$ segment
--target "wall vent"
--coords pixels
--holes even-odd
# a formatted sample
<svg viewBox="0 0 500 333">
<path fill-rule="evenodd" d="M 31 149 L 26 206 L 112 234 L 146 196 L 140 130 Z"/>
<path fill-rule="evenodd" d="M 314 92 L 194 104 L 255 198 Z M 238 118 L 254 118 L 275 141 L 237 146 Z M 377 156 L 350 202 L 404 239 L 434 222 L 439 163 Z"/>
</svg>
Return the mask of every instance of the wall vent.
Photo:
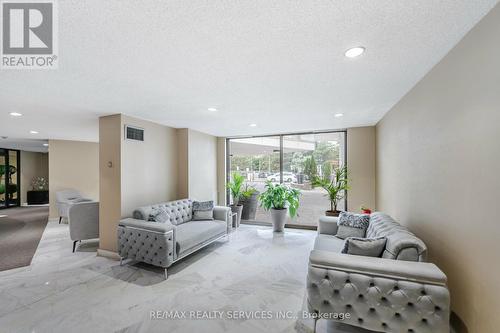
<svg viewBox="0 0 500 333">
<path fill-rule="evenodd" d="M 129 140 L 142 141 L 144 141 L 144 129 L 127 125 L 125 125 L 125 138 Z"/>
</svg>

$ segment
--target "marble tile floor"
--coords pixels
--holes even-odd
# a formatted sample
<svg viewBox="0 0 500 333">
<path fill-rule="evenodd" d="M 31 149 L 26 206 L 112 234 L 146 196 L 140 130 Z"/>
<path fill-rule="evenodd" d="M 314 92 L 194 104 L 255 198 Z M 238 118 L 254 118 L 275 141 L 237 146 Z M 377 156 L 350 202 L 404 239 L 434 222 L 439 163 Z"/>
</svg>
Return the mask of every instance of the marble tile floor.
<svg viewBox="0 0 500 333">
<path fill-rule="evenodd" d="M 316 232 L 306 230 L 286 229 L 285 234 L 274 234 L 269 227 L 244 225 L 230 235 L 230 241 L 222 240 L 211 245 L 169 268 L 169 279 L 164 281 L 163 270 L 145 264 L 131 263 L 121 266 L 118 261 L 96 256 L 97 241 L 82 242 L 76 253 L 71 252 L 72 243 L 69 237 L 68 225 L 50 220 L 32 262 L 31 266 L 0 272 L 0 332 L 170 332 L 175 333 L 190 332 L 274 332 L 312 332 L 312 320 L 289 318 L 279 319 L 275 317 L 278 313 L 299 314 L 304 308 L 305 282 L 307 270 L 307 260 Z M 151 311 L 174 311 L 185 312 L 190 317 L 189 311 L 207 311 L 200 314 L 218 316 L 214 311 L 224 311 L 225 319 L 157 319 L 151 318 Z M 362 332 L 360 330 L 319 321 L 317 329 L 318 333 Z M 227 319 L 228 314 L 234 315 L 243 310 L 247 313 L 265 313 L 260 311 L 271 311 L 272 319 L 237 318 Z"/>
</svg>

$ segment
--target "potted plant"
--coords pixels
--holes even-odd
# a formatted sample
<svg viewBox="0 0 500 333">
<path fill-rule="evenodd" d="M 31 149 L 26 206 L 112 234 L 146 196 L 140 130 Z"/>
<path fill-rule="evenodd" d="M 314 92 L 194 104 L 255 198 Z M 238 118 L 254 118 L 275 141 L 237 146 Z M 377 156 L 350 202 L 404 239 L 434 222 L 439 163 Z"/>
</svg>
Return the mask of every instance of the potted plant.
<svg viewBox="0 0 500 333">
<path fill-rule="evenodd" d="M 348 177 L 347 167 L 343 167 L 335 168 L 333 171 L 333 179 L 330 179 L 330 177 L 320 177 L 316 176 L 313 178 L 312 185 L 314 187 L 322 187 L 327 193 L 331 205 L 331 209 L 325 212 L 327 216 L 339 216 L 340 212 L 337 209 L 338 202 L 346 196 L 346 192 L 349 188 L 347 175 Z"/>
<path fill-rule="evenodd" d="M 363 205 L 360 208 L 361 212 L 364 214 L 371 214 L 372 210 L 369 208 Z"/>
<path fill-rule="evenodd" d="M 283 232 L 287 214 L 287 210 L 292 218 L 296 216 L 299 205 L 299 201 L 300 191 L 297 189 L 291 188 L 283 184 L 274 184 L 269 181 L 266 184 L 266 189 L 258 198 L 262 207 L 266 210 L 270 210 L 273 226 L 273 232 Z"/>
<path fill-rule="evenodd" d="M 243 206 L 242 213 L 242 219 L 247 220 L 254 220 L 255 218 L 257 208 L 258 198 L 259 193 L 254 186 L 250 186 L 246 184 L 241 196 L 240 202 Z"/>
<path fill-rule="evenodd" d="M 246 178 L 237 172 L 232 172 L 232 180 L 228 182 L 226 186 L 230 191 L 233 200 L 233 204 L 229 206 L 232 212 L 237 214 L 236 226 L 238 226 L 241 220 L 242 211 L 243 207 L 239 202 L 242 195 L 242 186 Z"/>
</svg>

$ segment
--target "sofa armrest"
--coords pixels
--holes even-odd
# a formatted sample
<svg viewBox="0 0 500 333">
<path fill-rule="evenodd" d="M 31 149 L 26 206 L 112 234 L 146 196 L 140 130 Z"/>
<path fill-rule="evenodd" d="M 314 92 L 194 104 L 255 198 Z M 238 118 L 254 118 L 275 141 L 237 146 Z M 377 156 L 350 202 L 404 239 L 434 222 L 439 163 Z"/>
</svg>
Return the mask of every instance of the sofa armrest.
<svg viewBox="0 0 500 333">
<path fill-rule="evenodd" d="M 418 262 L 410 262 L 388 259 L 350 255 L 324 251 L 313 250 L 310 255 L 307 279 L 307 305 L 310 312 L 331 319 L 328 315 L 339 311 L 350 314 L 341 321 L 350 325 L 359 326 L 372 331 L 399 332 L 416 332 L 449 333 L 450 301 L 450 295 L 446 283 L 446 276 L 438 267 L 430 263 Z"/>
<path fill-rule="evenodd" d="M 225 221 L 227 225 L 227 230 L 229 233 L 229 231 L 232 227 L 231 213 L 231 209 L 229 207 L 221 206 L 215 206 L 213 211 L 215 220 Z"/>
<path fill-rule="evenodd" d="M 335 235 L 337 234 L 338 226 L 338 217 L 326 216 L 322 216 L 319 218 L 318 229 L 318 233 L 321 234 Z"/>
<path fill-rule="evenodd" d="M 130 218 L 120 220 L 118 227 L 118 252 L 121 257 L 136 260 L 157 266 L 164 267 L 170 266 L 176 258 L 175 247 L 175 226 L 170 223 L 158 223 Z"/>
<path fill-rule="evenodd" d="M 356 273 L 368 275 L 375 277 L 381 277 L 439 285 L 445 286 L 447 281 L 446 275 L 435 265 L 431 263 L 421 262 L 414 262 L 379 258 L 345 254 L 327 251 L 313 250 L 310 255 L 309 264 L 314 267 L 330 269 L 351 273 Z"/>
</svg>

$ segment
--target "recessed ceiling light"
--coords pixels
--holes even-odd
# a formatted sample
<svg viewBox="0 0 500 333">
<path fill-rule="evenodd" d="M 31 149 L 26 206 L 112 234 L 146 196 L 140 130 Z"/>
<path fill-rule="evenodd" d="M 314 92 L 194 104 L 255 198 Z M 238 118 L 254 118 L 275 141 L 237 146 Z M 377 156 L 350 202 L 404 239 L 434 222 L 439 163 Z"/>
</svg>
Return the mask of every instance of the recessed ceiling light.
<svg viewBox="0 0 500 333">
<path fill-rule="evenodd" d="M 31 129 L 30 134 L 37 134 L 40 132 L 32 130 Z"/>
<path fill-rule="evenodd" d="M 18 117 L 22 116 L 22 114 L 17 112 L 10 112 L 10 115 L 14 117 Z"/>
<path fill-rule="evenodd" d="M 43 143 L 43 146 L 48 147 L 50 145 L 47 143 Z"/>
<path fill-rule="evenodd" d="M 212 107 L 207 109 L 207 110 L 211 112 L 216 112 L 217 110 L 218 109 Z"/>
<path fill-rule="evenodd" d="M 360 47 L 356 47 L 349 49 L 345 52 L 345 56 L 349 58 L 353 58 L 357 57 L 361 55 L 365 52 L 365 47 L 359 46 Z"/>
<path fill-rule="evenodd" d="M 344 116 L 344 114 L 342 113 L 338 113 L 334 115 L 334 117 L 339 118 Z"/>
<path fill-rule="evenodd" d="M 256 127 L 258 125 L 254 123 L 253 123 L 248 126 L 252 127 Z"/>
</svg>

